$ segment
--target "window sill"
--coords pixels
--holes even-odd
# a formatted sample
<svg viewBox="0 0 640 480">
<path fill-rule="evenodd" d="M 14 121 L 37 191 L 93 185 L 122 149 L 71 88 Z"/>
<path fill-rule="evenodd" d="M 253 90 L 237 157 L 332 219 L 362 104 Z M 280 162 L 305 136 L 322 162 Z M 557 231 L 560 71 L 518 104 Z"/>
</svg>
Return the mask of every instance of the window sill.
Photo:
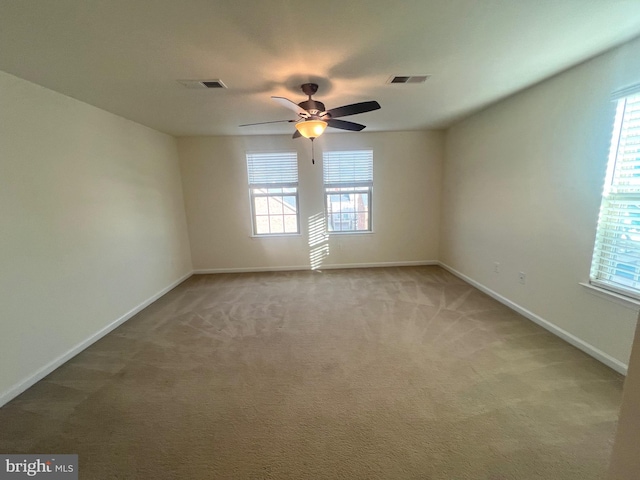
<svg viewBox="0 0 640 480">
<path fill-rule="evenodd" d="M 640 300 L 630 297 L 587 283 L 580 282 L 579 284 L 587 289 L 589 293 L 599 297 L 618 304 L 626 308 L 638 311 L 640 308 Z"/>
<path fill-rule="evenodd" d="M 330 236 L 337 235 L 368 235 L 376 233 L 373 231 L 334 231 L 328 232 L 327 230 L 326 234 Z"/>
<path fill-rule="evenodd" d="M 300 237 L 303 235 L 300 233 L 284 233 L 280 234 L 270 234 L 256 235 L 252 234 L 248 236 L 253 239 L 278 238 L 291 238 Z"/>
</svg>

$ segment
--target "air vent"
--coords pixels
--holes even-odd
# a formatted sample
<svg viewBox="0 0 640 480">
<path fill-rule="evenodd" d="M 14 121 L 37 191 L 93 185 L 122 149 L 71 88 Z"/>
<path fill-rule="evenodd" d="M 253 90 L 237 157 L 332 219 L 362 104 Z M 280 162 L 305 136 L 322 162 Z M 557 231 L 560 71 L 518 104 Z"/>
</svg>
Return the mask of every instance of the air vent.
<svg viewBox="0 0 640 480">
<path fill-rule="evenodd" d="M 221 80 L 208 80 L 206 81 L 202 81 L 201 83 L 207 88 L 227 88 Z"/>
<path fill-rule="evenodd" d="M 179 83 L 183 85 L 187 88 L 194 89 L 201 89 L 208 88 L 212 89 L 227 88 L 225 84 L 221 80 L 217 79 L 211 79 L 209 80 L 178 80 Z"/>
<path fill-rule="evenodd" d="M 432 75 L 415 75 L 413 76 L 394 76 L 390 77 L 387 83 L 392 84 L 412 84 L 425 83 L 426 81 Z"/>
</svg>

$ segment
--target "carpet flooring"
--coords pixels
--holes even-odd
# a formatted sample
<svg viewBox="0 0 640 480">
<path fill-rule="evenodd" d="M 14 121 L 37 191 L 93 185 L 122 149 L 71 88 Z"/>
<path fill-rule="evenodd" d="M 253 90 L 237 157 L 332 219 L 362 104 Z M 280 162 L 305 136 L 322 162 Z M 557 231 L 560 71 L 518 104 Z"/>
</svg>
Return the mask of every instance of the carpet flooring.
<svg viewBox="0 0 640 480">
<path fill-rule="evenodd" d="M 81 479 L 513 479 L 585 480 L 605 478 L 620 404 L 623 377 L 440 268 L 439 266 L 194 276 L 0 409 L 0 453 L 78 453 Z"/>
</svg>

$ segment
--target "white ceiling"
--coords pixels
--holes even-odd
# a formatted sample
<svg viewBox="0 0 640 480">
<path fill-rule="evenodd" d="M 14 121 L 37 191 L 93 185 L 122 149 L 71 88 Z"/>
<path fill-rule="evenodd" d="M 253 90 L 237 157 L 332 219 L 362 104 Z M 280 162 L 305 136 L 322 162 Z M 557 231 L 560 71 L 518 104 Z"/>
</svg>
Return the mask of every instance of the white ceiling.
<svg viewBox="0 0 640 480">
<path fill-rule="evenodd" d="M 345 118 L 368 125 L 367 131 L 443 128 L 470 113 L 634 37 L 640 35 L 640 0 L 163 0 L 0 0 L 0 69 L 156 129 L 175 135 L 223 135 L 289 133 L 295 131 L 290 123 L 239 128 L 238 124 L 295 118 L 293 114 L 268 98 L 272 95 L 284 96 L 298 102 L 305 99 L 298 86 L 311 80 L 321 85 L 316 97 L 329 108 L 365 100 L 378 100 L 382 110 Z M 229 88 L 225 90 L 197 90 L 184 88 L 177 80 L 220 78 Z M 387 85 L 390 75 L 415 75 L 432 74 L 427 83 L 414 85 Z"/>
</svg>

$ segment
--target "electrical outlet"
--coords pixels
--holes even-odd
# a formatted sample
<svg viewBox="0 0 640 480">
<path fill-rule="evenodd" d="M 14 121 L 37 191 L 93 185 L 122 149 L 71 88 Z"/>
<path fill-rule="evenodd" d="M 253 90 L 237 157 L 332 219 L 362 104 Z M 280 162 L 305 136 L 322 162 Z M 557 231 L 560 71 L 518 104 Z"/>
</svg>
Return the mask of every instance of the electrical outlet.
<svg viewBox="0 0 640 480">
<path fill-rule="evenodd" d="M 519 272 L 519 283 L 524 285 L 525 283 L 526 285 L 526 273 L 522 272 Z"/>
<path fill-rule="evenodd" d="M 500 273 L 500 263 L 498 262 L 494 262 L 494 272 L 496 273 Z"/>
</svg>

